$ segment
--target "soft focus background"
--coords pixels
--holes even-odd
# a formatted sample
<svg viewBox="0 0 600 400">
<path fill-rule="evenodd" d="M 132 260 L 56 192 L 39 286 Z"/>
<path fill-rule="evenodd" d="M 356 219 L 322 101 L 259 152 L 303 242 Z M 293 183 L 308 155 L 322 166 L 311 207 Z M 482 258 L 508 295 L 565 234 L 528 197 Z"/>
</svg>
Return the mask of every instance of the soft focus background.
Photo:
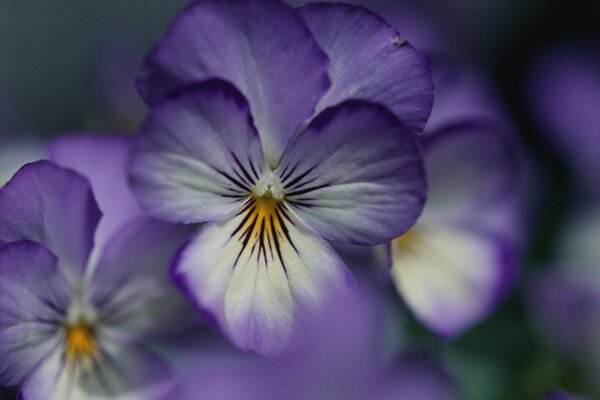
<svg viewBox="0 0 600 400">
<path fill-rule="evenodd" d="M 553 139 L 550 127 L 537 108 L 540 102 L 554 93 L 544 94 L 543 62 L 554 54 L 582 54 L 600 58 L 600 0 L 561 1 L 557 0 L 424 0 L 412 2 L 388 0 L 361 2 L 392 21 L 402 21 L 410 32 L 422 32 L 423 46 L 430 46 L 470 64 L 491 82 L 522 142 L 528 165 L 527 196 L 528 211 L 526 245 L 517 284 L 511 295 L 492 316 L 454 341 L 444 342 L 421 326 L 404 311 L 400 317 L 409 347 L 434 353 L 443 360 L 444 367 L 458 383 L 463 398 L 476 400 L 497 399 L 538 399 L 547 388 L 561 387 L 592 398 L 598 395 L 599 374 L 592 376 L 583 371 L 585 363 L 562 352 L 538 317 L 545 305 L 532 300 L 539 277 L 557 263 L 560 243 L 582 204 L 593 203 L 594 191 L 582 190 L 577 182 L 581 172 L 569 152 L 562 151 L 568 144 Z M 134 132 L 146 112 L 133 87 L 134 75 L 145 53 L 185 2 L 181 0 L 65 1 L 0 0 L 0 166 L 17 152 L 12 146 L 9 154 L 2 151 L 19 142 L 30 151 L 39 140 L 72 131 L 90 131 Z M 600 135 L 600 126 L 594 126 L 589 135 Z M 570 340 L 577 340 L 578 328 L 574 326 Z M 553 80 L 568 79 L 558 73 Z M 397 310 L 406 308 L 397 300 Z M 600 159 L 600 148 L 592 151 Z M 571 311 L 577 312 L 580 306 L 576 303 Z M 597 139 L 590 141 L 590 146 L 599 144 Z M 401 34 L 406 30 L 396 23 Z M 600 67 L 595 78 L 600 80 Z"/>
</svg>

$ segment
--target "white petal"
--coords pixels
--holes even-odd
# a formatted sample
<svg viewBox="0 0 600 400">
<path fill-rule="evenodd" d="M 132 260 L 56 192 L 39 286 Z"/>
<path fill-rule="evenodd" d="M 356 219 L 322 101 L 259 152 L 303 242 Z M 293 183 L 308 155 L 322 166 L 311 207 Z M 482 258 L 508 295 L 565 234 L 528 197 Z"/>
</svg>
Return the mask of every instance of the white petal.
<svg viewBox="0 0 600 400">
<path fill-rule="evenodd" d="M 495 238 L 476 232 L 455 228 L 419 224 L 406 235 L 394 241 L 391 248 L 392 264 L 392 274 L 397 288 L 418 319 L 443 336 L 454 336 L 484 317 L 496 304 L 503 294 L 512 276 L 513 270 L 504 243 Z"/>
<path fill-rule="evenodd" d="M 249 202 L 248 207 L 232 219 L 223 223 L 208 225 L 185 249 L 177 263 L 175 272 L 185 289 L 198 305 L 212 314 L 220 326 L 240 348 L 253 350 L 266 355 L 274 355 L 284 350 L 306 317 L 312 317 L 332 299 L 347 293 L 349 286 L 347 270 L 343 262 L 327 244 L 304 225 L 282 204 L 266 209 Z"/>
</svg>

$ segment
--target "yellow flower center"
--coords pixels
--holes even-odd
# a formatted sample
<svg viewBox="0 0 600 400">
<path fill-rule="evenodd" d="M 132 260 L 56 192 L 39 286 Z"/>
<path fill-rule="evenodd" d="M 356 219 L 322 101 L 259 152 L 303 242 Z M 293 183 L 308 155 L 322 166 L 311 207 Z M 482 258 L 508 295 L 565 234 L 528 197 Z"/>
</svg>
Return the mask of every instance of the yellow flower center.
<svg viewBox="0 0 600 400">
<path fill-rule="evenodd" d="M 393 254 L 404 252 L 409 252 L 419 245 L 422 240 L 421 234 L 417 229 L 413 228 L 405 233 L 401 236 L 393 240 L 392 244 L 392 248 Z"/>
<path fill-rule="evenodd" d="M 65 327 L 66 356 L 69 361 L 77 361 L 94 358 L 98 355 L 99 351 L 94 332 L 93 327 L 84 322 L 80 322 L 76 325 L 68 326 Z"/>
</svg>

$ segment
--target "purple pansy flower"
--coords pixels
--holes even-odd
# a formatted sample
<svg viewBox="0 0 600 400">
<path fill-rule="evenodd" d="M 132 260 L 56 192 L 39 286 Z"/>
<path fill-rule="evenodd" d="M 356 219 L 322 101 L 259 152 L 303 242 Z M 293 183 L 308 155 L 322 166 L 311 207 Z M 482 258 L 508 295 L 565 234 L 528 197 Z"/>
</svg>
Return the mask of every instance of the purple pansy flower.
<svg viewBox="0 0 600 400">
<path fill-rule="evenodd" d="M 432 99 L 430 77 L 422 59 L 384 20 L 361 7 L 339 4 L 310 4 L 295 11 L 276 0 L 204 0 L 191 3 L 178 16 L 150 54 L 138 78 L 138 88 L 152 109 L 139 138 L 131 169 L 132 184 L 139 201 L 153 216 L 173 222 L 191 223 L 208 222 L 180 253 L 173 268 L 174 277 L 200 308 L 213 315 L 217 324 L 239 347 L 267 354 L 278 354 L 290 344 L 298 329 L 330 299 L 343 295 L 351 285 L 347 268 L 324 239 L 359 244 L 376 244 L 391 240 L 411 227 L 422 210 L 426 189 L 422 160 L 413 134 L 421 131 L 429 115 Z"/>
<path fill-rule="evenodd" d="M 101 138 L 83 136 L 62 138 L 51 145 L 51 159 L 85 174 L 91 183 L 80 174 L 47 161 L 25 165 L 0 192 L 0 348 L 0 385 L 21 385 L 20 397 L 26 400 L 82 398 L 157 399 L 172 390 L 173 383 L 167 365 L 146 348 L 144 340 L 179 329 L 177 318 L 184 303 L 170 287 L 166 274 L 169 259 L 188 234 L 189 229 L 149 219 L 128 202 L 125 167 L 130 145 L 124 138 L 111 137 Z M 128 213 L 117 213 L 122 206 Z"/>
<path fill-rule="evenodd" d="M 389 249 L 392 276 L 398 291 L 419 320 L 443 337 L 454 337 L 482 319 L 494 309 L 510 287 L 515 271 L 514 237 L 517 233 L 518 159 L 514 141 L 508 132 L 500 111 L 491 105 L 495 103 L 465 68 L 438 59 L 432 64 L 436 93 L 440 93 L 422 139 L 425 163 L 429 186 L 428 202 L 418 222 L 409 232 L 393 241 Z"/>
</svg>

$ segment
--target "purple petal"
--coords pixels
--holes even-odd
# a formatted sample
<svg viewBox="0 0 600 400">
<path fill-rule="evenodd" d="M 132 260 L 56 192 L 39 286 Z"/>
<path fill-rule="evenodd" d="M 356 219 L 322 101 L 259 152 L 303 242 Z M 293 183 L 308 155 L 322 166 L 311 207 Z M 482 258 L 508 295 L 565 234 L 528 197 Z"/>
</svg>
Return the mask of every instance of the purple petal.
<svg viewBox="0 0 600 400">
<path fill-rule="evenodd" d="M 229 215 L 238 208 L 241 200 L 249 193 L 253 183 L 262 175 L 265 165 L 258 136 L 253 126 L 246 101 L 233 86 L 222 81 L 212 81 L 184 89 L 160 104 L 155 106 L 144 126 L 135 150 L 131 169 L 132 187 L 140 202 L 152 215 L 167 221 L 189 223 L 217 220 Z"/>
<path fill-rule="evenodd" d="M 395 240 L 391 245 L 392 273 L 397 289 L 417 318 L 431 329 L 445 337 L 454 337 L 481 320 L 491 312 L 505 295 L 513 280 L 515 272 L 514 256 L 509 248 L 503 241 L 480 232 L 448 227 L 427 225 L 419 223 L 403 237 Z"/>
<path fill-rule="evenodd" d="M 433 361 L 423 356 L 406 354 L 402 356 L 383 376 L 378 388 L 380 392 L 376 398 L 380 400 L 408 399 L 413 400 L 454 400 L 459 399 L 459 392 L 457 384 L 442 367 Z"/>
<path fill-rule="evenodd" d="M 434 134 L 450 125 L 464 123 L 465 121 L 480 120 L 494 121 L 494 122 L 511 128 L 508 117 L 489 82 L 476 69 L 461 63 L 449 56 L 429 56 L 429 60 L 431 67 L 435 90 L 435 100 L 432 111 L 425 130 L 425 135 Z"/>
<path fill-rule="evenodd" d="M 315 36 L 318 43 L 327 53 L 331 61 L 329 72 L 332 86 L 318 104 L 317 112 L 349 99 L 358 99 L 380 103 L 391 109 L 411 133 L 420 133 L 423 129 L 431 111 L 433 100 L 433 87 L 430 74 L 424 60 L 400 34 L 380 17 L 363 7 L 340 3 L 312 3 L 297 9 Z"/>
<path fill-rule="evenodd" d="M 93 245 L 94 232 L 101 216 L 87 180 L 74 172 L 61 168 L 47 161 L 40 161 L 25 166 L 18 171 L 10 182 L 0 190 L 0 246 L 13 241 L 24 240 L 34 241 L 42 244 L 58 257 L 59 265 L 64 272 L 77 278 L 82 274 Z"/>
<path fill-rule="evenodd" d="M 31 137 L 29 138 L 21 138 L 14 140 L 0 139 L 0 187 L 7 183 L 14 174 L 24 165 L 31 162 L 46 158 L 46 147 L 45 142 Z"/>
<path fill-rule="evenodd" d="M 600 149 L 600 83 L 600 55 L 591 51 L 564 50 L 544 57 L 532 72 L 529 92 L 533 110 L 542 127 L 546 131 L 557 147 L 575 167 L 585 182 L 596 191 L 600 189 L 600 160 L 598 156 Z"/>
<path fill-rule="evenodd" d="M 189 313 L 193 311 L 172 285 L 168 276 L 168 267 L 177 250 L 194 230 L 190 227 L 169 224 L 143 217 L 131 221 L 110 240 L 105 249 L 99 256 L 98 264 L 93 275 L 89 294 L 91 302 L 97 307 L 103 321 L 108 325 L 128 335 L 138 336 L 159 335 L 179 332 L 186 327 L 198 322 L 197 318 L 190 318 Z"/>
<path fill-rule="evenodd" d="M 173 271 L 175 278 L 183 289 L 202 309 L 212 314 L 221 328 L 239 348 L 252 350 L 265 355 L 276 355 L 286 350 L 307 320 L 311 320 L 322 312 L 332 301 L 341 299 L 348 294 L 351 279 L 347 268 L 327 243 L 302 224 L 285 205 L 269 220 L 251 208 L 224 222 L 207 225 L 180 254 Z"/>
<path fill-rule="evenodd" d="M 514 235 L 519 222 L 517 213 L 509 214 L 518 194 L 518 181 L 517 154 L 514 143 L 498 125 L 490 122 L 465 122 L 465 123 L 450 125 L 424 140 L 424 154 L 429 186 L 428 200 L 422 218 L 425 221 L 468 224 L 478 226 L 488 230 L 498 225 L 498 233 Z M 502 215 L 502 220 L 497 223 L 498 215 Z M 507 226 L 500 228 L 500 223 Z"/>
<path fill-rule="evenodd" d="M 27 241 L 19 241 L 4 246 L 0 251 L 0 325 L 0 385 L 17 385 L 32 372 L 39 362 L 61 343 L 61 323 L 70 301 L 70 293 L 68 285 L 58 270 L 56 257 L 39 244 Z"/>
<path fill-rule="evenodd" d="M 545 394 L 544 399 L 545 400 L 586 400 L 582 397 L 576 396 L 569 393 L 565 391 L 559 390 L 550 390 Z"/>
<path fill-rule="evenodd" d="M 600 313 L 600 295 L 598 291 L 600 279 L 597 275 L 597 268 L 590 268 L 591 274 L 580 274 L 577 269 L 570 265 L 565 265 L 560 269 L 547 273 L 536 278 L 531 289 L 531 309 L 543 336 L 562 352 L 574 358 L 588 360 L 595 358 L 590 355 L 589 349 L 598 337 L 597 317 Z"/>
<path fill-rule="evenodd" d="M 311 115 L 317 102 L 330 85 L 327 76 L 327 57 L 318 46 L 307 27 L 295 12 L 281 2 L 274 0 L 245 0 L 235 1 L 203 0 L 193 2 L 176 17 L 169 30 L 161 39 L 148 57 L 144 66 L 138 77 L 138 88 L 143 97 L 151 103 L 175 88 L 194 82 L 216 78 L 228 80 L 238 88 L 249 101 L 254 119 L 264 145 L 265 155 L 270 165 L 276 166 L 282 151 L 300 124 Z"/>
<path fill-rule="evenodd" d="M 304 222 L 326 239 L 357 244 L 377 244 L 389 241 L 403 233 L 412 226 L 422 210 L 426 192 L 426 184 L 420 151 L 413 136 L 407 132 L 391 113 L 381 106 L 359 101 L 349 101 L 323 112 L 291 143 L 277 172 L 281 176 L 286 198 Z"/>
<path fill-rule="evenodd" d="M 70 399 L 87 399 L 91 398 L 100 400 L 121 399 L 131 399 L 160 400 L 168 398 L 175 388 L 175 383 L 172 378 L 169 368 L 161 359 L 144 349 L 133 345 L 126 347 L 112 347 L 104 351 L 102 360 L 86 373 L 76 373 L 65 364 L 61 351 L 56 351 L 42 363 L 25 382 L 21 387 L 20 399 L 25 400 Z"/>
<path fill-rule="evenodd" d="M 90 182 L 93 191 L 103 215 L 96 233 L 96 244 L 102 248 L 111 235 L 116 232 L 121 225 L 133 218 L 142 215 L 142 211 L 135 200 L 128 184 L 127 170 L 132 148 L 132 138 L 123 136 L 111 135 L 99 136 L 81 134 L 77 135 L 66 136 L 53 140 L 50 144 L 50 156 L 52 160 L 63 167 L 72 169 L 86 177 Z"/>
</svg>

